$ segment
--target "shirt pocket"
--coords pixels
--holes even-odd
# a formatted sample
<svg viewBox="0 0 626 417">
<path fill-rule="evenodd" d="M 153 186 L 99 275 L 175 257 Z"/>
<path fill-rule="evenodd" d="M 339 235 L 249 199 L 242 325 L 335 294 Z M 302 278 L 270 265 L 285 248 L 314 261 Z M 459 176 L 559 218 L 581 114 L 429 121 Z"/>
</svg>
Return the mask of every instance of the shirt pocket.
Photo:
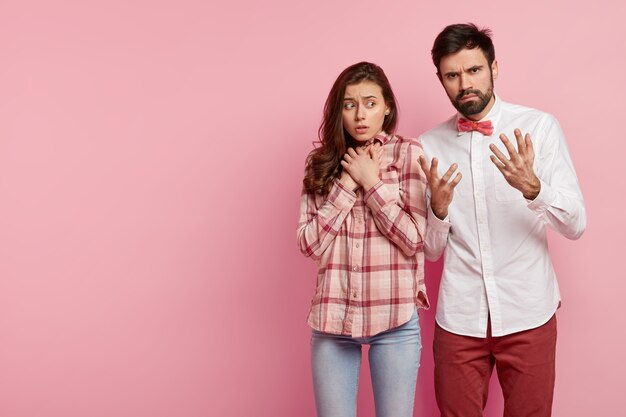
<svg viewBox="0 0 626 417">
<path fill-rule="evenodd" d="M 521 192 L 510 185 L 506 180 L 503 175 L 495 165 L 491 161 L 494 184 L 494 188 L 495 200 L 498 202 L 511 202 L 523 200 L 523 196 Z"/>
<path fill-rule="evenodd" d="M 400 186 L 399 177 L 398 171 L 394 168 L 390 167 L 390 168 L 382 173 L 381 178 L 383 182 L 388 193 L 392 196 L 394 200 L 401 201 L 404 191 Z"/>
</svg>

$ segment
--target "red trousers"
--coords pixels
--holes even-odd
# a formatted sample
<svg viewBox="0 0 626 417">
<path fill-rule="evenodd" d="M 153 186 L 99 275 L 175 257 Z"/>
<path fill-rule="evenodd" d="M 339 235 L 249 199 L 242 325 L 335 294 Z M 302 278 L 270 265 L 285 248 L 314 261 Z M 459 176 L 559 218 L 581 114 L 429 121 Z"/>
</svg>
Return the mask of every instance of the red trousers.
<svg viewBox="0 0 626 417">
<path fill-rule="evenodd" d="M 492 337 L 490 327 L 485 338 L 480 338 L 457 335 L 449 332 L 437 325 L 435 329 L 433 348 L 434 349 L 436 398 L 442 417 L 482 417 L 487 398 L 490 377 L 495 364 L 504 397 L 504 417 L 547 417 L 551 416 L 555 374 L 555 355 L 557 331 L 555 315 L 547 323 L 537 328 L 499 337 Z"/>
</svg>

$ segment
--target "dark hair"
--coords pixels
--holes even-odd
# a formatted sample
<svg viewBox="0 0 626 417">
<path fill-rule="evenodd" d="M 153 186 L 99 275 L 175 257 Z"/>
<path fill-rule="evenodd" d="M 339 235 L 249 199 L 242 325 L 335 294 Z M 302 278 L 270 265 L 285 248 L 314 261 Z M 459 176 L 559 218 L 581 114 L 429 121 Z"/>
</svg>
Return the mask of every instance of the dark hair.
<svg viewBox="0 0 626 417">
<path fill-rule="evenodd" d="M 431 52 L 433 62 L 437 69 L 439 75 L 439 67 L 441 59 L 447 55 L 453 54 L 465 48 L 469 49 L 473 49 L 477 48 L 481 49 L 487 60 L 490 69 L 495 57 L 495 49 L 491 38 L 492 34 L 491 30 L 487 28 L 479 29 L 475 24 L 470 23 L 466 24 L 455 24 L 447 26 L 435 39 Z"/>
<path fill-rule="evenodd" d="M 382 68 L 375 64 L 367 62 L 361 62 L 350 66 L 341 73 L 331 88 L 324 107 L 323 119 L 318 134 L 320 146 L 313 150 L 309 155 L 307 159 L 305 176 L 303 183 L 307 191 L 315 193 L 327 194 L 335 178 L 341 173 L 341 161 L 348 148 L 357 144 L 345 130 L 343 126 L 343 106 L 345 91 L 348 85 L 357 84 L 363 81 L 371 81 L 381 87 L 384 100 L 390 111 L 385 117 L 382 128 L 387 133 L 394 133 L 396 128 L 398 111 L 395 97 L 388 80 Z"/>
</svg>

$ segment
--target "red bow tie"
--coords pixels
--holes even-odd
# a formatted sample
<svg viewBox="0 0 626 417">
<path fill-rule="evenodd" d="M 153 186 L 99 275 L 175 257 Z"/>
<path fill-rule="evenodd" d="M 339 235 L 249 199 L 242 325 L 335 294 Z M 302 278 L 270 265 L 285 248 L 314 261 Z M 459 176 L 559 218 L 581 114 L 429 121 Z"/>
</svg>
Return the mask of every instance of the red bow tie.
<svg viewBox="0 0 626 417">
<path fill-rule="evenodd" d="M 493 126 L 491 121 L 476 122 L 467 120 L 463 118 L 459 118 L 457 122 L 457 128 L 459 132 L 465 132 L 474 130 L 479 132 L 486 136 L 490 136 L 493 132 Z"/>
</svg>

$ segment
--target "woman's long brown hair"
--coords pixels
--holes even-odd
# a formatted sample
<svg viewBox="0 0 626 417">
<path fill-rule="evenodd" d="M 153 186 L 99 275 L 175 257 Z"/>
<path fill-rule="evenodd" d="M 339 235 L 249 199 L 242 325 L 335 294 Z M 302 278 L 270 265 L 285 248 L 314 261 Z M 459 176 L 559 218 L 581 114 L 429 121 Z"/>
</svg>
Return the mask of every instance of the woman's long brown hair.
<svg viewBox="0 0 626 417">
<path fill-rule="evenodd" d="M 348 85 L 357 84 L 363 81 L 372 81 L 381 87 L 385 102 L 390 110 L 390 115 L 386 115 L 382 128 L 385 133 L 394 133 L 397 125 L 397 107 L 396 100 L 388 80 L 382 68 L 372 63 L 366 62 L 360 62 L 345 69 L 336 80 L 331 89 L 325 104 L 323 119 L 318 132 L 320 146 L 315 149 L 308 155 L 303 183 L 306 190 L 312 193 L 318 193 L 324 195 L 328 193 L 333 182 L 341 173 L 341 160 L 349 147 L 354 147 L 356 143 L 343 127 L 342 116 L 345 91 Z"/>
</svg>

